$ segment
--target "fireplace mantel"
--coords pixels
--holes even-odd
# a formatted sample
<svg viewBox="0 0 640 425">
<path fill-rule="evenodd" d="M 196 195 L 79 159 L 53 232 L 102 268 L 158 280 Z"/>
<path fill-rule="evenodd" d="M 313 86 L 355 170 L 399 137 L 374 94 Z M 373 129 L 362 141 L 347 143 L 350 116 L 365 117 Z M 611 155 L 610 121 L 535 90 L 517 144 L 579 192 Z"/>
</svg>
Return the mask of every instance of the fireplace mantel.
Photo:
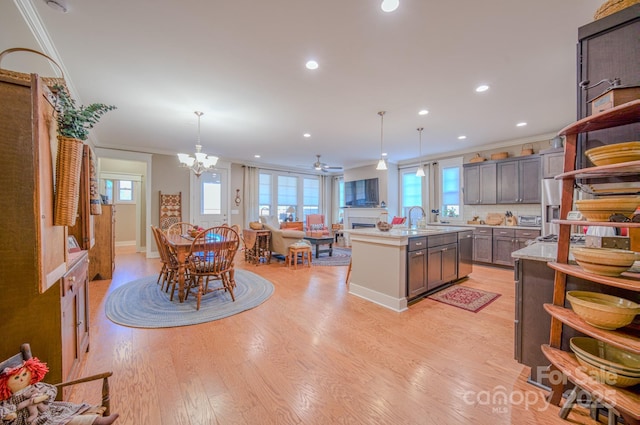
<svg viewBox="0 0 640 425">
<path fill-rule="evenodd" d="M 343 208 L 343 229 L 352 229 L 354 224 L 376 224 L 381 214 L 387 212 L 387 208 Z M 350 246 L 350 241 L 348 237 L 348 233 L 345 233 L 345 243 Z"/>
</svg>

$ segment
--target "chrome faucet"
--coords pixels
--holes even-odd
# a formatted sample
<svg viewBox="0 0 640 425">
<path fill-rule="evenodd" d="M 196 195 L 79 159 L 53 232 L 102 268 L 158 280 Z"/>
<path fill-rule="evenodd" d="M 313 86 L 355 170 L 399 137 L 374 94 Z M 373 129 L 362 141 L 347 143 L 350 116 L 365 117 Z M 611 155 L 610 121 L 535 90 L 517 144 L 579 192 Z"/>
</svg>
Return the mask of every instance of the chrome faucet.
<svg viewBox="0 0 640 425">
<path fill-rule="evenodd" d="M 426 218 L 426 214 L 422 206 L 413 206 L 409 208 L 408 213 L 408 222 L 409 220 L 408 226 L 410 229 L 413 228 L 412 217 L 412 211 L 415 209 L 419 209 L 422 213 L 422 218 Z"/>
</svg>

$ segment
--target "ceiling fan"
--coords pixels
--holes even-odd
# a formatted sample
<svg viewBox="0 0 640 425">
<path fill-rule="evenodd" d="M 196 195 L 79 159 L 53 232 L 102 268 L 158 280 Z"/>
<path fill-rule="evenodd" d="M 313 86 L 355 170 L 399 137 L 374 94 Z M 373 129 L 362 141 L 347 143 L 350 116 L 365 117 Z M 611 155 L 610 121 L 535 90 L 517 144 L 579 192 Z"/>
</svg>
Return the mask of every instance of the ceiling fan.
<svg viewBox="0 0 640 425">
<path fill-rule="evenodd" d="M 330 166 L 325 163 L 321 162 L 320 159 L 321 155 L 317 154 L 316 156 L 316 160 L 312 165 L 313 168 L 317 171 L 329 172 L 330 171 L 342 171 L 342 167 L 340 166 Z"/>
</svg>

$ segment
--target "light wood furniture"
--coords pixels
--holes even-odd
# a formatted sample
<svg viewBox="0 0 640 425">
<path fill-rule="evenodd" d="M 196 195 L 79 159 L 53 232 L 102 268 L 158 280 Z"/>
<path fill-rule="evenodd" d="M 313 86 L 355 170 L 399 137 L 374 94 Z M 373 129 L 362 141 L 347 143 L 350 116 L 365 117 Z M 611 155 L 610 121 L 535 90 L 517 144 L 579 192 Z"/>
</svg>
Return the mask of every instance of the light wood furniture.
<svg viewBox="0 0 640 425">
<path fill-rule="evenodd" d="M 580 370 L 580 366 L 573 354 L 561 350 L 562 332 L 562 325 L 575 327 L 588 336 L 603 340 L 625 350 L 640 354 L 640 336 L 637 331 L 607 331 L 596 328 L 576 317 L 572 310 L 564 308 L 567 276 L 575 276 L 604 285 L 622 288 L 640 292 L 639 275 L 628 273 L 619 278 L 613 278 L 587 273 L 581 267 L 568 265 L 569 239 L 572 225 L 585 223 L 561 219 L 553 221 L 559 225 L 558 250 L 557 261 L 549 264 L 556 271 L 554 283 L 553 305 L 545 305 L 545 309 L 552 315 L 549 344 L 542 347 L 543 352 L 554 368 L 558 370 L 572 382 L 589 393 L 604 406 L 620 414 L 624 419 L 626 424 L 640 424 L 640 395 L 637 388 L 622 389 L 600 383 Z M 560 217 L 566 217 L 573 204 L 573 183 L 576 178 L 624 176 L 635 175 L 636 179 L 640 173 L 640 160 L 611 166 L 574 169 L 578 134 L 640 122 L 640 99 L 578 121 L 562 130 L 558 135 L 566 137 L 565 152 L 564 173 L 556 177 L 563 180 Z M 563 383 L 556 380 L 552 383 L 552 391 L 549 397 L 552 404 L 559 404 L 562 396 Z M 624 227 L 633 229 L 640 228 L 640 223 L 588 222 L 593 226 L 603 226 Z M 559 414 L 566 415 L 571 408 L 566 404 Z M 567 404 L 573 403 L 570 397 Z"/>
<path fill-rule="evenodd" d="M 299 245 L 293 245 L 289 246 L 289 252 L 287 257 L 286 262 L 287 267 L 292 267 L 297 270 L 298 258 L 300 256 L 301 265 L 305 266 L 305 257 L 306 259 L 306 265 L 311 268 L 312 259 L 311 250 L 311 246 L 303 245 L 305 246 Z"/>
<path fill-rule="evenodd" d="M 99 380 L 102 380 L 102 401 L 100 405 L 104 410 L 102 415 L 106 416 L 110 415 L 110 394 L 108 377 L 112 376 L 112 372 L 105 372 L 100 374 L 89 376 L 79 379 L 55 384 L 56 387 L 63 389 L 63 390 L 72 385 Z M 6 368 L 14 368 L 22 365 L 24 361 L 31 359 L 33 357 L 29 343 L 23 343 L 20 348 L 20 352 L 0 363 L 0 371 Z"/>
<path fill-rule="evenodd" d="M 271 258 L 270 242 L 271 234 L 270 230 L 264 230 L 243 229 L 243 235 L 245 246 L 245 261 L 257 265 L 263 263 L 270 264 Z"/>
<path fill-rule="evenodd" d="M 25 79 L 0 76 L 0 148 L 2 152 L 0 159 L 0 184 L 3 188 L 0 204 L 5 229 L 0 244 L 3 253 L 0 257 L 2 306 L 0 358 L 7 358 L 15 353 L 15 347 L 20 347 L 27 335 L 40 359 L 48 363 L 50 371 L 47 376 L 53 383 L 71 378 L 76 369 L 72 366 L 82 359 L 85 349 L 84 343 L 78 347 L 75 336 L 79 321 L 83 320 L 83 298 L 80 294 L 83 278 L 78 275 L 73 294 L 77 302 L 72 302 L 67 291 L 63 291 L 62 278 L 77 262 L 86 260 L 86 253 L 79 253 L 72 256 L 67 254 L 66 227 L 53 225 L 53 179 L 55 164 L 51 149 L 56 147 L 56 135 L 52 94 L 36 75 L 32 74 Z"/>
<path fill-rule="evenodd" d="M 89 273 L 91 280 L 100 279 L 111 279 L 115 268 L 115 237 L 116 209 L 115 205 L 102 205 L 102 214 L 93 216 L 94 221 L 95 244 L 89 252 L 90 262 Z"/>
<path fill-rule="evenodd" d="M 300 230 L 304 230 L 303 226 L 303 222 L 300 221 L 288 222 L 285 221 L 280 224 L 280 229 Z"/>
</svg>

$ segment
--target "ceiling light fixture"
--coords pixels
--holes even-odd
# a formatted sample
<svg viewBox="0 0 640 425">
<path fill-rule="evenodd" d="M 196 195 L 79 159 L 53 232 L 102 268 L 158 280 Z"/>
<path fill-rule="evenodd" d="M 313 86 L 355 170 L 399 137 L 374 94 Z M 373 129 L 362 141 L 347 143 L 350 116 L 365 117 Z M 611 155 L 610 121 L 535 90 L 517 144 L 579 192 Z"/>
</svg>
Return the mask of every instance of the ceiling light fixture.
<svg viewBox="0 0 640 425">
<path fill-rule="evenodd" d="M 44 0 L 45 4 L 46 4 L 53 9 L 59 12 L 66 13 L 68 12 L 68 9 L 66 5 L 66 1 L 64 0 Z"/>
<path fill-rule="evenodd" d="M 308 138 L 312 137 L 311 136 L 311 134 L 309 133 L 305 133 L 304 132 L 303 137 Z"/>
<path fill-rule="evenodd" d="M 515 125 L 518 127 L 523 127 L 527 125 L 527 123 L 525 122 L 520 122 Z"/>
<path fill-rule="evenodd" d="M 487 85 L 480 85 L 474 90 L 479 93 L 487 91 L 489 88 L 489 86 Z"/>
<path fill-rule="evenodd" d="M 467 136 L 463 135 L 462 135 L 458 136 L 458 138 L 459 140 L 463 140 L 467 138 Z"/>
<path fill-rule="evenodd" d="M 200 143 L 200 119 L 204 112 L 194 111 L 198 118 L 198 131 L 195 156 L 191 156 L 187 154 L 179 153 L 177 154 L 181 167 L 191 169 L 198 178 L 204 171 L 213 171 L 218 159 L 216 156 L 209 156 L 206 154 L 201 152 L 202 147 Z"/>
<path fill-rule="evenodd" d="M 389 13 L 395 11 L 399 6 L 399 0 L 383 0 L 381 4 L 381 9 L 385 12 Z"/>
<path fill-rule="evenodd" d="M 420 115 L 426 115 L 430 112 L 428 110 L 424 109 L 422 110 L 421 110 L 417 113 Z"/>
<path fill-rule="evenodd" d="M 383 118 L 386 111 L 381 111 L 377 113 L 379 114 L 381 118 L 381 129 L 380 144 L 380 148 L 381 156 L 376 167 L 376 170 L 387 170 L 387 166 L 386 162 L 384 158 L 383 147 Z"/>
<path fill-rule="evenodd" d="M 419 133 L 419 161 L 420 161 L 418 169 L 416 173 L 416 176 L 421 177 L 425 177 L 425 174 L 423 166 L 421 161 L 422 157 L 421 142 L 421 137 L 423 129 L 423 127 L 420 127 L 416 129 Z"/>
<path fill-rule="evenodd" d="M 310 60 L 306 62 L 306 68 L 310 70 L 314 70 L 318 68 L 319 66 L 318 62 L 314 60 Z"/>
</svg>

